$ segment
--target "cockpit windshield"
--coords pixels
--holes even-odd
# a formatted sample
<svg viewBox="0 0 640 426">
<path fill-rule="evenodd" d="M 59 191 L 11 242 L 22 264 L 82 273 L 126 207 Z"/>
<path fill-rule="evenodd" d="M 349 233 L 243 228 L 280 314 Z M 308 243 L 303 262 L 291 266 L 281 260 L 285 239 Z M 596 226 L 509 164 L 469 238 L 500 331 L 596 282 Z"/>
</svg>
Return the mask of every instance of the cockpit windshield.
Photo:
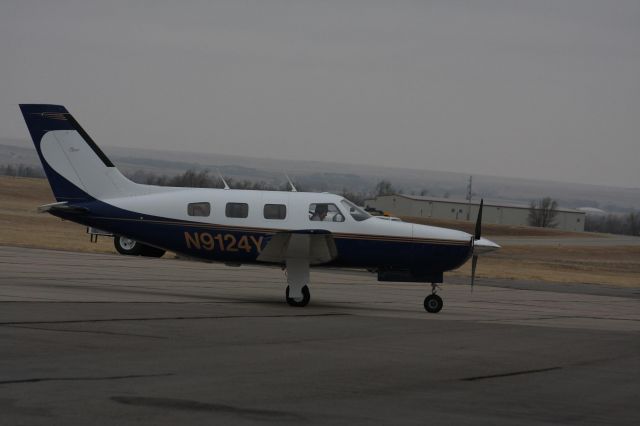
<svg viewBox="0 0 640 426">
<path fill-rule="evenodd" d="M 346 208 L 350 215 L 357 221 L 362 221 L 367 219 L 372 216 L 367 212 L 353 203 L 345 199 L 341 200 L 342 205 Z"/>
</svg>

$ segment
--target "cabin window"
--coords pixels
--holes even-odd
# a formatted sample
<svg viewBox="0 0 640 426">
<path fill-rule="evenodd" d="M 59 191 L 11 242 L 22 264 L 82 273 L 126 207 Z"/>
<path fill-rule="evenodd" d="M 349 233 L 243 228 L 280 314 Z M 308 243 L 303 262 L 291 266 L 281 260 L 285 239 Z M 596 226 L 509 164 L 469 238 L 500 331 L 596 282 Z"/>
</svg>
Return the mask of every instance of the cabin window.
<svg viewBox="0 0 640 426">
<path fill-rule="evenodd" d="M 335 222 L 344 222 L 345 220 L 344 215 L 340 211 L 335 204 L 331 203 L 314 203 L 309 206 L 309 219 L 312 221 Z"/>
<path fill-rule="evenodd" d="M 286 205 L 282 204 L 265 204 L 264 207 L 263 214 L 265 219 L 284 220 L 286 217 Z"/>
<path fill-rule="evenodd" d="M 248 218 L 248 204 L 244 203 L 227 203 L 225 211 L 226 216 L 232 218 Z"/>
<path fill-rule="evenodd" d="M 371 217 L 371 215 L 363 209 L 357 206 L 353 203 L 345 199 L 341 200 L 342 206 L 346 208 L 350 215 L 357 221 L 362 221 L 367 219 Z"/>
<path fill-rule="evenodd" d="M 210 216 L 211 207 L 209 202 L 199 202 L 197 203 L 189 203 L 187 210 L 189 216 L 198 216 L 205 217 Z"/>
</svg>

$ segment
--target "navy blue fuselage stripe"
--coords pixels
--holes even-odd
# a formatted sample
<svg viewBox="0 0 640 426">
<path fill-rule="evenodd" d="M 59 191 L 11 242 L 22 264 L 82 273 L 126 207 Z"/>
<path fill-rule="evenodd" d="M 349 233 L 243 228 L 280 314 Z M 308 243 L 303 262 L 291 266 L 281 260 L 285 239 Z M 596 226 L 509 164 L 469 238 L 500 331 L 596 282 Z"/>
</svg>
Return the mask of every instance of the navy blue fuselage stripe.
<svg viewBox="0 0 640 426">
<path fill-rule="evenodd" d="M 238 242 L 244 237 L 249 241 L 261 241 L 261 249 L 265 247 L 269 240 L 278 230 L 268 231 L 262 230 L 242 229 L 213 224 L 209 228 L 198 222 L 178 222 L 174 219 L 146 215 L 121 209 L 99 200 L 72 204 L 89 209 L 89 214 L 77 214 L 60 211 L 52 212 L 57 216 L 85 225 L 95 227 L 151 245 L 207 261 L 215 261 L 249 263 L 258 263 L 257 258 L 259 254 L 258 249 L 230 251 L 223 251 L 219 249 L 208 250 L 187 245 L 185 234 L 196 235 L 209 234 L 208 238 L 230 235 Z M 471 254 L 471 245 L 432 244 L 421 242 L 354 239 L 334 236 L 338 257 L 325 266 L 362 267 L 388 267 L 418 270 L 425 272 L 441 272 L 454 269 L 466 262 Z"/>
</svg>

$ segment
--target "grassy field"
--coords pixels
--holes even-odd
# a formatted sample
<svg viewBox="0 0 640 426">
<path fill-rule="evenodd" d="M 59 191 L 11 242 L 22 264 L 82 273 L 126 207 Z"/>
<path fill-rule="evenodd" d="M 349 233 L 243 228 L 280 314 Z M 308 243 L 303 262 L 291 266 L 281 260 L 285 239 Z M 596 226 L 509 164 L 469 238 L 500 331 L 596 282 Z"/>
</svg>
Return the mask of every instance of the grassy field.
<svg viewBox="0 0 640 426">
<path fill-rule="evenodd" d="M 37 207 L 44 204 L 55 202 L 54 198 L 47 181 L 43 179 L 25 178 L 17 178 L 0 176 L 0 245 L 7 245 L 40 248 L 48 248 L 73 251 L 94 252 L 115 252 L 111 238 L 100 238 L 98 243 L 91 243 L 85 227 L 80 225 L 65 221 L 47 214 L 36 213 Z"/>
<path fill-rule="evenodd" d="M 487 278 L 522 279 L 526 280 L 571 283 L 603 284 L 627 287 L 640 287 L 640 246 L 505 246 L 499 251 L 480 258 L 476 276 Z M 470 261 L 461 268 L 452 273 L 458 276 L 470 276 Z"/>
<path fill-rule="evenodd" d="M 505 246 L 499 252 L 482 257 L 477 271 L 479 277 L 550 281 L 557 282 L 604 284 L 640 288 L 640 246 L 629 247 L 625 246 Z M 84 227 L 73 223 L 63 221 L 47 214 L 36 213 L 37 206 L 55 201 L 46 180 L 24 178 L 0 177 L 0 245 L 6 245 L 89 252 L 115 252 L 111 238 L 100 238 L 98 243 L 91 243 Z M 599 234 L 572 233 L 560 231 L 522 227 L 502 227 L 495 225 L 488 225 L 482 229 L 487 237 L 496 236 L 557 237 L 564 236 L 574 238 Z M 429 220 L 422 223 L 452 227 L 470 231 L 472 224 Z M 469 264 L 452 274 L 460 276 L 469 275 Z"/>
</svg>

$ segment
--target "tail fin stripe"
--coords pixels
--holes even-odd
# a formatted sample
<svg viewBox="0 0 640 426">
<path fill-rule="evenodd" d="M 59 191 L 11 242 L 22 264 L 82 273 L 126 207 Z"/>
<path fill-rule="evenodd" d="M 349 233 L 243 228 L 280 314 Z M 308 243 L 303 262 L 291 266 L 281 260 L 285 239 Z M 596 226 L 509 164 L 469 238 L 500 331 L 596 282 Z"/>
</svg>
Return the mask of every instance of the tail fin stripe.
<svg viewBox="0 0 640 426">
<path fill-rule="evenodd" d="M 70 113 L 63 114 L 72 126 L 81 136 L 105 165 L 107 167 L 116 167 L 87 133 L 80 125 Z"/>
<path fill-rule="evenodd" d="M 65 121 L 67 120 L 64 114 L 65 113 L 54 113 L 45 112 L 41 113 L 42 117 L 49 119 L 51 119 Z"/>
</svg>

